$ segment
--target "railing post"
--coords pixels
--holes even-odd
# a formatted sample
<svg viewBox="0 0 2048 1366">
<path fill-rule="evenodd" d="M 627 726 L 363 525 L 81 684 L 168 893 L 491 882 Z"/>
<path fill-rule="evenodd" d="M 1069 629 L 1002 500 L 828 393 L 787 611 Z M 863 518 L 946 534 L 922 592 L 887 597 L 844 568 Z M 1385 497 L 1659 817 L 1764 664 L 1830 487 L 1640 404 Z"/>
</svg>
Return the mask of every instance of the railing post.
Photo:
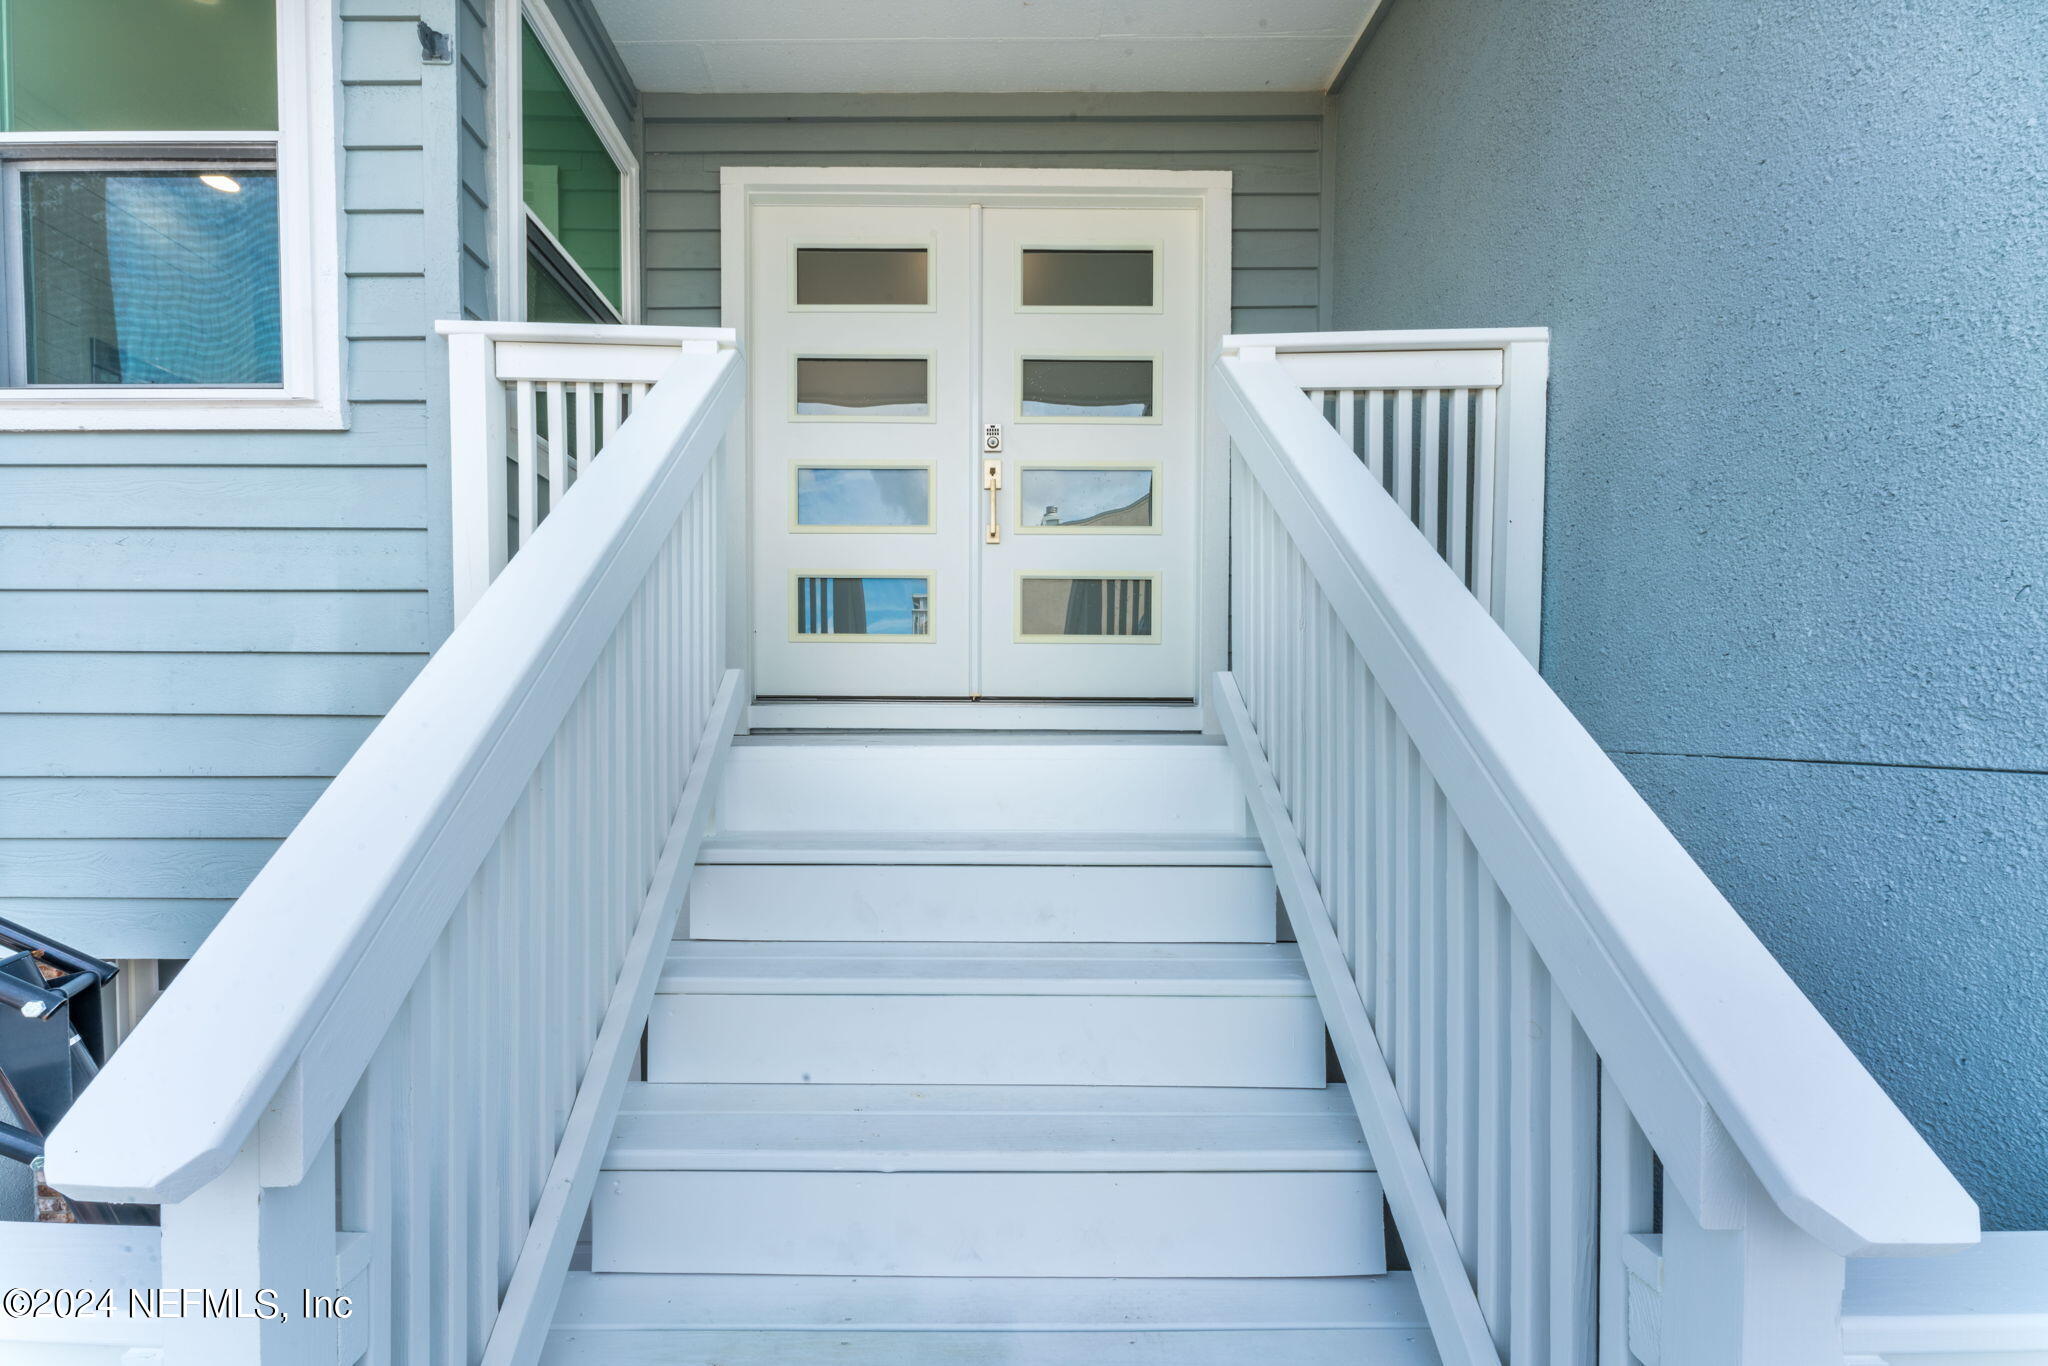
<svg viewBox="0 0 2048 1366">
<path fill-rule="evenodd" d="M 162 1275 L 167 1366 L 333 1366 L 342 1322 L 338 1316 L 306 1315 L 308 1297 L 333 1297 L 336 1293 L 337 1247 L 334 1149 L 329 1141 L 299 1185 L 267 1188 L 261 1182 L 256 1142 L 252 1140 L 225 1173 L 183 1201 L 163 1208 Z M 358 1304 L 347 1312 L 366 1312 Z"/>
<path fill-rule="evenodd" d="M 1498 420 L 1497 503 L 1498 538 L 1492 562 L 1494 601 L 1502 628 L 1532 663 L 1539 663 L 1549 342 L 1545 341 L 1513 341 L 1504 346 Z"/>
<path fill-rule="evenodd" d="M 1656 1340 L 1634 1344 L 1637 1356 L 1655 1366 L 1809 1366 L 1842 1361 L 1841 1311 L 1846 1261 L 1794 1225 L 1750 1174 L 1742 1227 L 1725 1231 L 1705 1229 L 1667 1183 L 1663 1208 L 1661 1263 L 1653 1273 L 1661 1284 L 1659 1313 L 1630 1316 L 1632 1323 L 1654 1330 Z"/>
<path fill-rule="evenodd" d="M 508 560 L 506 482 L 503 473 L 507 434 L 504 395 L 496 370 L 496 341 L 479 331 L 449 334 L 450 420 L 451 540 L 454 619 L 459 622 Z"/>
</svg>

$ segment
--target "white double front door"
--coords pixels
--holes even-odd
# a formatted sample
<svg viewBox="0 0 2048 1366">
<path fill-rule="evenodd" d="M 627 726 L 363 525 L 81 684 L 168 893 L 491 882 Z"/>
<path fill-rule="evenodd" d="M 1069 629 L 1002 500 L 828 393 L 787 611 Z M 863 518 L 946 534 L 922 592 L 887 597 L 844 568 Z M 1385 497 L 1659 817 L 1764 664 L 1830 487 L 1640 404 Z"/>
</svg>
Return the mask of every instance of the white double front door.
<svg viewBox="0 0 2048 1366">
<path fill-rule="evenodd" d="M 1191 699 L 1196 689 L 1202 363 L 1200 224 L 1196 209 L 851 205 L 758 205 L 749 231 L 747 328 L 752 378 L 749 419 L 756 689 L 761 697 Z"/>
</svg>

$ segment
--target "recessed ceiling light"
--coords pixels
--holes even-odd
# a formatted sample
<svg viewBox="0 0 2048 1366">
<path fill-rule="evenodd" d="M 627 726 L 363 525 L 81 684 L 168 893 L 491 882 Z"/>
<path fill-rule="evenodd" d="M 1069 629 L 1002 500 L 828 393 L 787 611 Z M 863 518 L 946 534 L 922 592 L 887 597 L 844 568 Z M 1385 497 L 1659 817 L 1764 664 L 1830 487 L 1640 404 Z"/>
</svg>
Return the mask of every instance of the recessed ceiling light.
<svg viewBox="0 0 2048 1366">
<path fill-rule="evenodd" d="M 242 188 L 239 182 L 226 174 L 212 173 L 199 176 L 202 183 L 218 191 L 229 193 L 239 193 Z"/>
</svg>

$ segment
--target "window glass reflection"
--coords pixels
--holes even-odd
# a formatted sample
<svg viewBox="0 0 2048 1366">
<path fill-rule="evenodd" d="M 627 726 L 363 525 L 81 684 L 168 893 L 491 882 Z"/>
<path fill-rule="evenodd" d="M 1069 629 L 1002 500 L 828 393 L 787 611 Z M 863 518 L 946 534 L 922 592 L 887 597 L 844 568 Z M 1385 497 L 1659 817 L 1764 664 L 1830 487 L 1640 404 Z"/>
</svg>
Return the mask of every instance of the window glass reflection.
<svg viewBox="0 0 2048 1366">
<path fill-rule="evenodd" d="M 1025 467 L 1021 470 L 1019 512 L 1026 528 L 1150 528 L 1153 524 L 1153 473 L 1150 469 L 1054 468 Z"/>
<path fill-rule="evenodd" d="M 796 524 L 809 527 L 923 527 L 930 524 L 930 473 L 926 468 L 851 467 L 799 467 L 796 472 Z"/>
<path fill-rule="evenodd" d="M 804 575 L 796 580 L 796 633 L 800 636 L 861 636 L 922 637 L 931 634 L 929 581 L 922 577 L 849 577 Z"/>
<path fill-rule="evenodd" d="M 1150 578 L 1073 578 L 1033 576 L 1021 580 L 1019 634 L 1025 637 L 1108 637 L 1141 638 L 1154 636 L 1154 584 Z"/>
<path fill-rule="evenodd" d="M 277 385 L 282 379 L 276 180 L 274 170 L 226 165 L 211 169 L 23 172 L 19 179 L 28 383 L 37 384 Z"/>
</svg>

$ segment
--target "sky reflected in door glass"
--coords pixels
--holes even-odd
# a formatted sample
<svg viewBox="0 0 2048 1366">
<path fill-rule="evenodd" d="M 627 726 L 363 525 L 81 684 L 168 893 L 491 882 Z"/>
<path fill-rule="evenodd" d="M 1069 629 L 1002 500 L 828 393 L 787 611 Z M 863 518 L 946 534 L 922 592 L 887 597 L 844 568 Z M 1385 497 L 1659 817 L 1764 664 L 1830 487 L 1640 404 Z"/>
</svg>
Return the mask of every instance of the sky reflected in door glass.
<svg viewBox="0 0 2048 1366">
<path fill-rule="evenodd" d="M 1025 467 L 1021 472 L 1020 514 L 1024 527 L 1110 527 L 1149 528 L 1152 524 L 1152 470 L 1071 468 L 1067 469 Z"/>
<path fill-rule="evenodd" d="M 924 527 L 930 524 L 930 473 L 926 468 L 850 467 L 799 467 L 796 472 L 797 524 L 809 527 Z"/>
</svg>

